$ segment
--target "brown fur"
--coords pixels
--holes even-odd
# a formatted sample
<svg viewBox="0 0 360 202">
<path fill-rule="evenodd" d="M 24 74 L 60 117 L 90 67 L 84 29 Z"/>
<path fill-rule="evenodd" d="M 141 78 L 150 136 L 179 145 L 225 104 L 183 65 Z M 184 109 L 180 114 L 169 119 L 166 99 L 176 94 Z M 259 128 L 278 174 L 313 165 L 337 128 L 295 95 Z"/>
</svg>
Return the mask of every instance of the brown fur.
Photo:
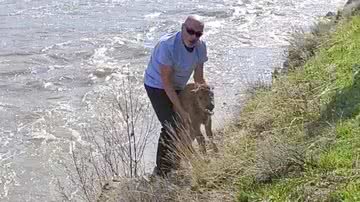
<svg viewBox="0 0 360 202">
<path fill-rule="evenodd" d="M 201 124 L 204 124 L 206 133 L 210 141 L 210 143 L 214 151 L 217 153 L 218 149 L 213 141 L 212 124 L 211 116 L 214 105 L 213 89 L 209 86 L 205 84 L 199 85 L 193 83 L 186 85 L 185 89 L 180 93 L 179 97 L 181 104 L 185 111 L 189 113 L 191 122 L 190 132 L 190 136 L 191 142 L 196 139 L 200 147 L 200 151 L 204 154 L 206 153 L 205 139 L 203 135 L 200 130 Z"/>
</svg>

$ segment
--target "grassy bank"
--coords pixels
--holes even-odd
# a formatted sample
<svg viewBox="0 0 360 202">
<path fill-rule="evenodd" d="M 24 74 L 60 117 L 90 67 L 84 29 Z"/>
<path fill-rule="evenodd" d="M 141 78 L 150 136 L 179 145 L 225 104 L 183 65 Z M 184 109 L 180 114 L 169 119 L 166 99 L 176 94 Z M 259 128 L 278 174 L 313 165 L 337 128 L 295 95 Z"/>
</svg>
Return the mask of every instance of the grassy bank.
<svg viewBox="0 0 360 202">
<path fill-rule="evenodd" d="M 200 161 L 193 163 L 192 175 L 193 181 L 193 190 L 197 193 L 223 193 L 232 195 L 238 201 L 360 201 L 360 16 L 355 13 L 351 17 L 343 18 L 335 16 L 325 24 L 318 25 L 313 32 L 296 36 L 289 50 L 289 71 L 285 74 L 277 74 L 271 89 L 257 89 L 253 96 L 244 107 L 237 124 L 224 129 L 222 150 L 218 156 L 205 163 Z"/>
</svg>

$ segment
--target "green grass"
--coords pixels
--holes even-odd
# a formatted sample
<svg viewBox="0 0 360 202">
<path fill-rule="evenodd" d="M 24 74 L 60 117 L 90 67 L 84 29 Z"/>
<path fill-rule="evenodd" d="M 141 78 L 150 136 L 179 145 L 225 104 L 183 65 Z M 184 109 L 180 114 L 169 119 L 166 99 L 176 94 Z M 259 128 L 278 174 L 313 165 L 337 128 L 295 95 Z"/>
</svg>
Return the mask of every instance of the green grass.
<svg viewBox="0 0 360 202">
<path fill-rule="evenodd" d="M 328 151 L 321 154 L 319 164 L 321 168 L 327 171 L 330 171 L 338 169 L 352 169 L 356 164 L 360 164 L 360 130 L 359 123 L 356 121 L 352 120 L 344 123 L 338 123 L 336 129 L 336 141 L 331 147 Z"/>
<path fill-rule="evenodd" d="M 338 199 L 343 201 L 347 201 L 351 202 L 356 201 L 360 201 L 360 180 L 358 179 L 359 180 L 352 181 L 348 183 L 342 187 L 338 188 L 340 189 L 334 193 L 333 193 L 331 197 L 334 199 Z"/>
<path fill-rule="evenodd" d="M 293 125 L 300 125 L 305 122 L 313 126 L 307 134 L 312 134 L 309 143 L 313 143 L 322 138 L 327 138 L 331 139 L 324 147 L 319 147 L 319 151 L 309 155 L 314 160 L 305 159 L 304 170 L 295 177 L 283 175 L 267 184 L 260 184 L 252 185 L 253 189 L 244 189 L 243 185 L 239 187 L 238 201 L 254 200 L 287 201 L 304 201 L 307 195 L 312 197 L 317 193 L 305 193 L 315 189 L 323 195 L 321 200 L 334 199 L 349 201 L 355 201 L 360 200 L 360 119 L 360 76 L 355 74 L 360 63 L 360 17 L 358 16 L 339 24 L 336 31 L 329 39 L 304 66 L 293 71 L 279 81 L 280 85 L 274 85 L 272 90 L 266 93 L 262 92 L 255 97 L 245 109 L 244 113 L 248 113 L 256 117 L 243 125 L 255 131 L 260 127 L 255 128 L 252 124 L 256 123 L 257 115 L 264 111 L 270 119 L 259 124 L 270 123 L 266 130 L 273 131 Z M 315 197 L 309 199 L 314 201 L 319 200 Z M 286 134 L 288 138 L 292 135 Z M 259 105 L 259 101 L 264 102 Z M 301 138 L 297 140 L 301 143 Z M 260 132 L 264 131 L 262 127 Z"/>
</svg>

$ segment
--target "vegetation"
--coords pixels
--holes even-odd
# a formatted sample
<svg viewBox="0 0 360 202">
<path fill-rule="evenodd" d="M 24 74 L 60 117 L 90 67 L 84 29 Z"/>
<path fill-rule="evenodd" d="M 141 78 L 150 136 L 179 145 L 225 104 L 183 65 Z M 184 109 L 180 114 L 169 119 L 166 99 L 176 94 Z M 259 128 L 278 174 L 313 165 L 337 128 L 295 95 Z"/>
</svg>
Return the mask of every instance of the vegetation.
<svg viewBox="0 0 360 202">
<path fill-rule="evenodd" d="M 278 70 L 271 88 L 257 88 L 256 92 L 243 108 L 238 123 L 225 129 L 223 133 L 223 144 L 220 148 L 221 152 L 217 157 L 211 158 L 209 162 L 199 161 L 192 162 L 193 190 L 204 195 L 215 192 L 224 193 L 233 197 L 238 201 L 360 201 L 360 17 L 357 13 L 353 12 L 345 17 L 339 14 L 316 26 L 311 33 L 296 33 L 289 49 L 288 72 L 285 74 Z"/>
</svg>

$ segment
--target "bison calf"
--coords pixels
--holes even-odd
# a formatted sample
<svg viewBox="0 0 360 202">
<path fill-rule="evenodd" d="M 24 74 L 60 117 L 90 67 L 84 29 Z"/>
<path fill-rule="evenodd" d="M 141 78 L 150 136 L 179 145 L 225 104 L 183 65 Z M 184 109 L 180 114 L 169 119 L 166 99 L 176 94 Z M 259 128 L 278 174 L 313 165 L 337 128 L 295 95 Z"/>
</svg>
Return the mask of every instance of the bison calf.
<svg viewBox="0 0 360 202">
<path fill-rule="evenodd" d="M 179 94 L 179 97 L 181 104 L 185 111 L 189 113 L 190 117 L 190 139 L 192 143 L 195 138 L 200 146 L 200 150 L 204 155 L 206 152 L 205 139 L 202 133 L 200 128 L 201 124 L 204 124 L 205 128 L 206 135 L 208 136 L 211 146 L 216 153 L 218 150 L 217 145 L 213 142 L 212 123 L 211 117 L 213 114 L 213 110 L 215 106 L 214 103 L 214 97 L 213 88 L 206 84 L 196 84 L 192 83 L 187 85 L 186 85 L 185 89 Z"/>
</svg>

